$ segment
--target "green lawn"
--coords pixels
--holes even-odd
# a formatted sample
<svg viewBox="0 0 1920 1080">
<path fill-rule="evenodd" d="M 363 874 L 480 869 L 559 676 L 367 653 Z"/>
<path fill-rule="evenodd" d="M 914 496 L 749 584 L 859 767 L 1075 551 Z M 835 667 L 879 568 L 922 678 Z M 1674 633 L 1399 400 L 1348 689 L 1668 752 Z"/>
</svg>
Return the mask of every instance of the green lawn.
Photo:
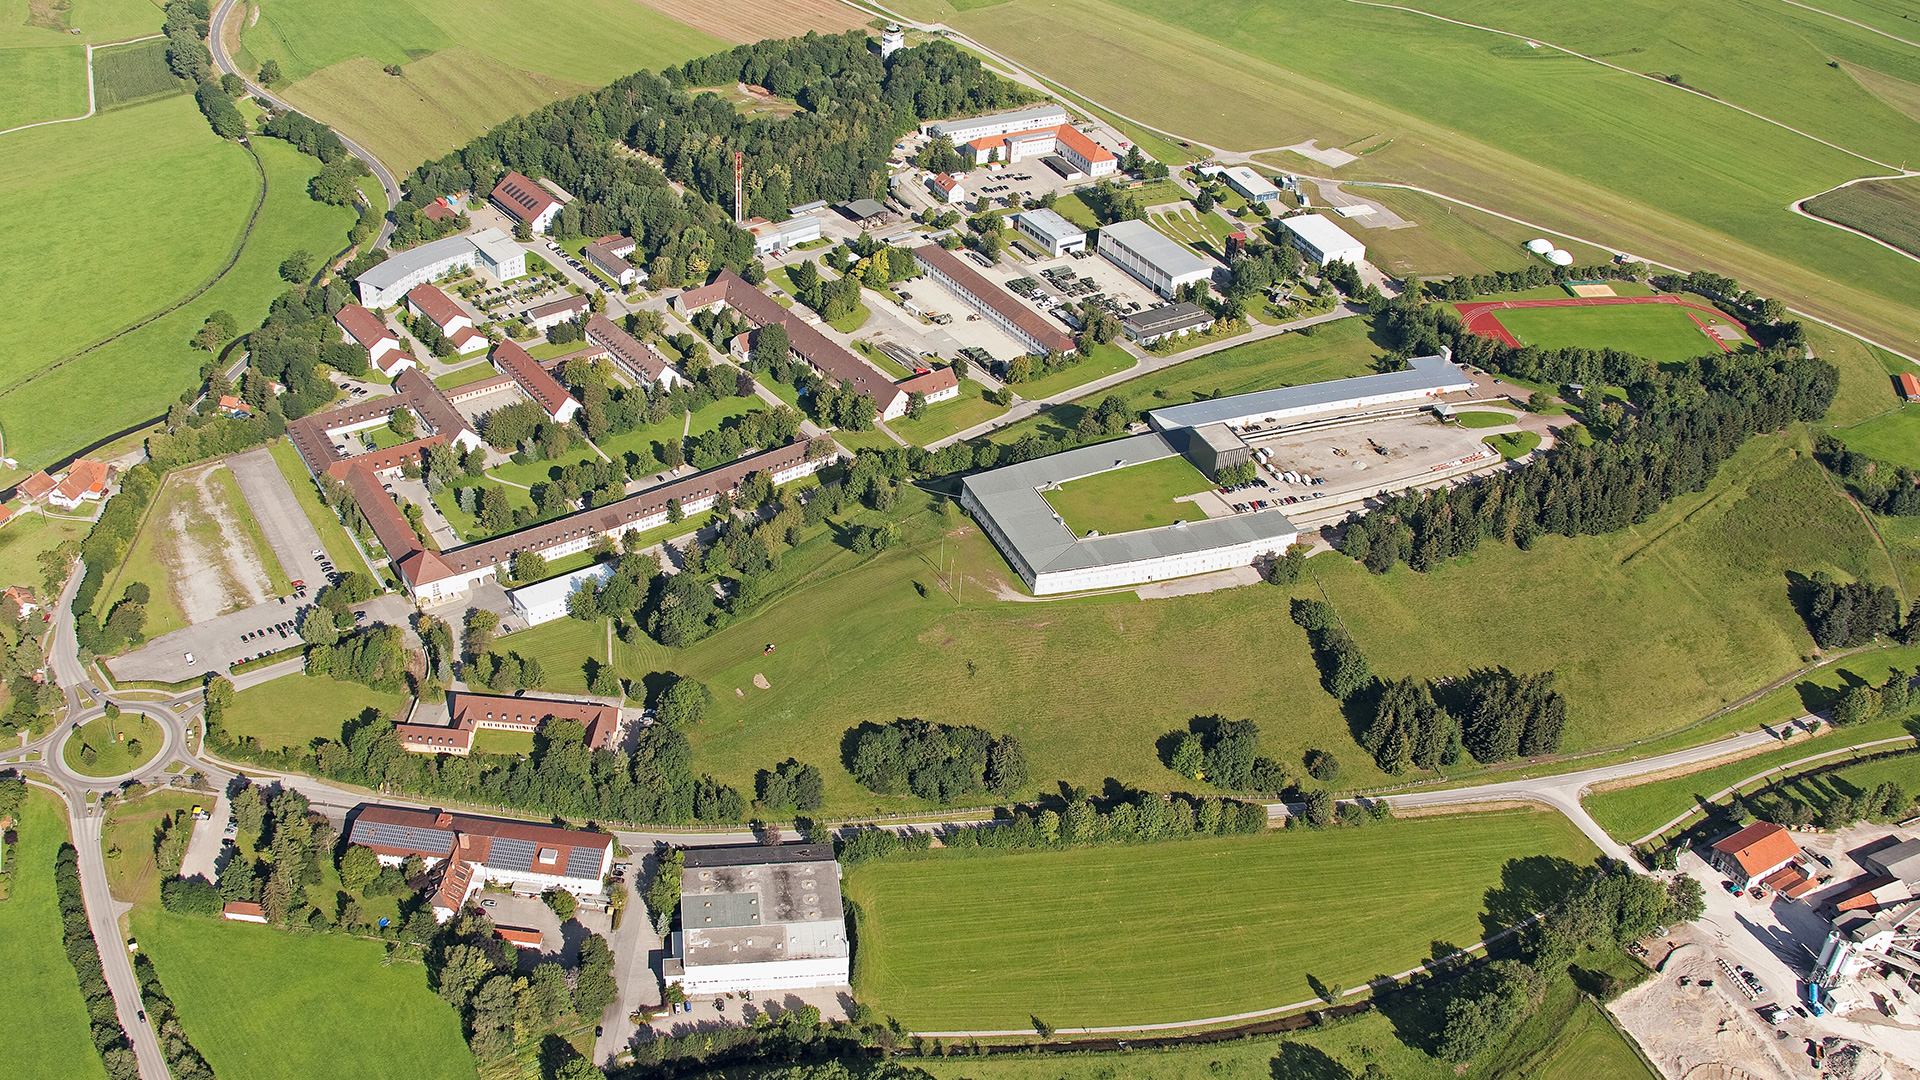
<svg viewBox="0 0 1920 1080">
<path fill-rule="evenodd" d="M 958 398 L 929 405 L 919 419 L 903 417 L 887 424 L 891 430 L 913 445 L 924 446 L 954 433 L 984 422 L 1002 414 L 1006 409 L 985 399 L 985 387 L 971 379 L 961 379 Z"/>
<path fill-rule="evenodd" d="M 846 334 L 854 333 L 862 327 L 870 317 L 872 311 L 863 303 L 859 303 L 853 311 L 842 317 L 828 321 L 828 325 L 840 332 Z"/>
<path fill-rule="evenodd" d="M 690 421 L 685 416 L 673 415 L 656 425 L 642 425 L 626 433 L 604 437 L 595 443 L 609 458 L 618 462 L 632 455 L 635 461 L 634 476 L 647 477 L 664 468 L 658 451 L 670 440 L 681 438 L 684 429 L 687 434 L 704 434 L 716 430 L 727 420 L 767 406 L 758 396 L 745 398 L 730 396 L 717 400 L 693 414 Z"/>
<path fill-rule="evenodd" d="M 89 522 L 52 518 L 35 513 L 14 516 L 0 530 L 0 586 L 23 585 L 29 587 L 37 597 L 44 593 L 43 576 L 37 560 L 40 553 L 68 541 L 77 542 L 85 537 L 90 527 Z"/>
<path fill-rule="evenodd" d="M 583 441 L 578 441 L 558 458 L 527 462 L 523 464 L 507 462 L 487 470 L 486 475 L 495 479 L 526 487 L 553 480 L 557 475 L 557 471 L 571 464 L 601 460 L 592 448 Z"/>
<path fill-rule="evenodd" d="M 1920 469 L 1920 405 L 1903 405 L 1856 426 L 1835 429 L 1834 433 L 1851 449 L 1877 459 Z"/>
<path fill-rule="evenodd" d="M 8 91 L 0 97 L 0 130 L 43 121 L 80 116 L 87 111 L 87 77 L 84 45 L 74 44 L 61 47 L 33 48 L 0 48 L 0 86 Z"/>
<path fill-rule="evenodd" d="M 1523 344 L 1547 348 L 1583 347 L 1617 349 L 1665 363 L 1682 361 L 1706 354 L 1720 354 L 1720 348 L 1689 318 L 1690 310 L 1662 303 L 1608 306 L 1516 308 L 1497 311 L 1498 320 Z M 1694 313 L 1704 320 L 1710 318 L 1703 313 Z"/>
<path fill-rule="evenodd" d="M 132 926 L 172 997 L 187 1035 L 219 1075 L 292 1080 L 326 1076 L 404 1080 L 472 1080 L 476 1075 L 474 1060 L 461 1037 L 459 1016 L 430 990 L 423 965 L 413 962 L 383 963 L 383 943 L 326 934 L 293 934 L 266 926 L 177 915 L 142 906 L 132 915 Z"/>
<path fill-rule="evenodd" d="M 86 723 L 65 744 L 63 759 L 68 767 L 84 775 L 98 777 L 117 776 L 131 771 L 151 760 L 161 749 L 165 737 L 158 723 L 140 713 L 126 712 L 116 719 L 103 716 Z M 82 758 L 82 747 L 91 747 L 98 756 L 90 766 Z"/>
<path fill-rule="evenodd" d="M 473 745 L 473 754 L 504 754 L 527 755 L 532 753 L 534 746 L 534 736 L 532 732 L 516 732 L 491 729 L 475 730 Z"/>
<path fill-rule="evenodd" d="M 305 514 L 322 541 L 322 545 L 336 568 L 347 569 L 363 565 L 360 557 L 339 518 L 321 500 L 314 479 L 290 441 L 282 439 L 269 447 L 276 464 L 294 492 Z M 309 582 L 310 588 L 317 591 L 319 583 Z"/>
<path fill-rule="evenodd" d="M 1485 411 L 1469 411 L 1457 413 L 1456 420 L 1463 428 L 1476 429 L 1506 426 L 1516 423 L 1518 418 L 1509 413 Z"/>
<path fill-rule="evenodd" d="M 1091 354 L 1055 373 L 1011 386 L 1019 396 L 1028 400 L 1042 400 L 1065 392 L 1088 382 L 1129 369 L 1137 363 L 1135 357 L 1116 344 L 1095 346 Z"/>
<path fill-rule="evenodd" d="M 30 788 L 20 816 L 17 845 L 6 849 L 7 869 L 13 873 L 10 897 L 0 904 L 0 969 L 7 971 L 10 1027 L 6 1050 L 10 1073 L 21 1077 L 46 1078 L 104 1079 L 105 1071 L 91 1041 L 88 1015 L 74 973 L 62 947 L 62 924 L 53 881 L 53 868 L 58 846 L 69 839 L 65 807 L 54 795 Z"/>
<path fill-rule="evenodd" d="M 1440 940 L 1466 946 L 1489 933 L 1485 894 L 1502 883 L 1503 867 L 1534 881 L 1554 859 L 1585 865 L 1594 850 L 1562 816 L 1537 810 L 1411 820 L 1353 832 L 1286 831 L 1255 836 L 978 857 L 956 855 L 866 863 L 848 873 L 844 891 L 859 907 L 856 989 L 859 998 L 917 1030 L 1024 1028 L 1035 1015 L 1058 1027 L 1133 1024 L 1195 1019 L 1311 1000 L 1309 977 L 1350 987 L 1418 965 Z"/>
<path fill-rule="evenodd" d="M 102 845 L 111 895 L 119 902 L 158 905 L 161 877 L 155 861 L 156 834 L 163 820 L 176 812 L 190 812 L 193 805 L 212 806 L 211 794 L 157 789 L 130 802 L 116 803 L 110 811 L 102 833 Z"/>
<path fill-rule="evenodd" d="M 1537 448 L 1542 441 L 1541 434 L 1530 431 L 1504 433 L 1487 437 L 1482 441 L 1498 450 L 1504 459 L 1511 460 L 1524 456 Z"/>
<path fill-rule="evenodd" d="M 381 693 L 361 684 L 295 673 L 239 692 L 221 721 L 224 728 L 233 738 L 255 737 L 265 750 L 306 746 L 315 738 L 339 739 L 344 724 L 359 717 L 369 707 L 390 718 L 403 719 L 406 695 Z"/>
<path fill-rule="evenodd" d="M 483 359 L 476 363 L 441 375 L 434 379 L 434 384 L 444 390 L 466 385 L 495 377 L 498 373 L 489 361 Z"/>
<path fill-rule="evenodd" d="M 1537 230 L 1418 192 L 1384 188 L 1353 187 L 1346 191 L 1379 203 L 1416 224 L 1416 228 L 1355 230 L 1367 249 L 1368 261 L 1397 277 L 1485 273 L 1518 270 L 1538 260 L 1523 247 L 1526 241 L 1540 235 Z M 1555 236 L 1554 241 L 1574 255 L 1577 264 L 1584 265 L 1607 261 L 1610 256 L 1601 250 Z"/>
<path fill-rule="evenodd" d="M 1205 516 L 1194 504 L 1174 502 L 1176 498 L 1208 490 L 1212 483 L 1181 455 L 1123 469 L 1116 469 L 1068 482 L 1043 495 L 1077 537 L 1096 531 L 1105 535 L 1167 526 L 1178 520 L 1198 520 Z"/>
</svg>

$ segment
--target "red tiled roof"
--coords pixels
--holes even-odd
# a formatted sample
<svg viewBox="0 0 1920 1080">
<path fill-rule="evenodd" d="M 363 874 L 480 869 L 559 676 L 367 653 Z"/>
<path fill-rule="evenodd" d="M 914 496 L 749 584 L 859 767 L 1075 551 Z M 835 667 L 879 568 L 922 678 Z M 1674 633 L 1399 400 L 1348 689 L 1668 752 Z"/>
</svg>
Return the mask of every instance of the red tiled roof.
<svg viewBox="0 0 1920 1080">
<path fill-rule="evenodd" d="M 441 290 L 432 284 L 422 284 L 407 292 L 405 299 L 444 332 L 449 324 L 455 320 L 466 316 L 456 303 Z"/>
<path fill-rule="evenodd" d="M 643 374 L 649 382 L 656 380 L 668 369 L 667 361 L 655 350 L 626 332 L 605 315 L 596 313 L 586 322 L 585 335 L 588 341 L 606 350 L 619 362 L 637 374 Z"/>
<path fill-rule="evenodd" d="M 251 902 L 239 901 L 226 902 L 223 908 L 223 915 L 264 918 L 264 910 L 261 904 Z"/>
<path fill-rule="evenodd" d="M 243 400 L 231 395 L 223 395 L 219 398 L 218 407 L 225 410 L 240 411 L 250 411 L 250 407 Z"/>
<path fill-rule="evenodd" d="M 424 207 L 421 211 L 422 215 L 429 219 L 437 222 L 457 219 L 460 212 L 437 200 Z"/>
<path fill-rule="evenodd" d="M 551 417 L 557 416 L 565 404 L 571 400 L 567 391 L 520 346 L 511 340 L 504 340 L 494 348 L 492 355 L 494 362 L 508 374 L 512 375 L 520 385 Z"/>
<path fill-rule="evenodd" d="M 619 723 L 620 710 L 615 706 L 600 702 L 586 702 L 462 693 L 448 694 L 450 715 L 455 724 L 505 723 L 532 731 L 545 720 L 555 718 L 578 721 L 587 729 L 586 745 L 594 749 L 608 748 Z"/>
<path fill-rule="evenodd" d="M 977 300 L 987 305 L 1005 319 L 1038 341 L 1043 349 L 1071 352 L 1077 347 L 1072 337 L 1049 323 L 1040 314 L 1020 303 L 1003 289 L 975 271 L 963 261 L 937 244 L 926 244 L 912 251 L 917 259 L 936 269 L 963 288 Z"/>
<path fill-rule="evenodd" d="M 1787 830 L 1777 824 L 1760 822 L 1748 826 L 1714 844 L 1712 849 L 1732 856 L 1748 875 L 1769 870 L 1798 855 L 1799 849 Z"/>
<path fill-rule="evenodd" d="M 758 328 L 778 321 L 786 328 L 793 352 L 831 378 L 873 399 L 883 415 L 899 394 L 898 389 L 880 372 L 826 336 L 813 326 L 747 282 L 731 269 L 723 270 L 712 285 L 683 294 L 683 303 L 689 308 L 700 307 L 719 298 Z M 686 300 L 697 293 L 704 294 L 700 299 Z"/>
<path fill-rule="evenodd" d="M 510 171 L 500 180 L 489 197 L 523 222 L 530 224 L 558 201 L 534 180 L 516 171 Z"/>
<path fill-rule="evenodd" d="M 365 805 L 358 810 L 356 821 L 368 821 L 415 828 L 448 831 L 471 838 L 463 850 L 457 840 L 449 849 L 411 852 L 427 856 L 442 856 L 459 852 L 462 858 L 473 858 L 472 852 L 474 843 L 497 837 L 509 838 L 562 849 L 560 864 L 565 865 L 565 850 L 575 848 L 604 851 L 614 844 L 612 834 L 583 831 L 529 822 L 512 821 L 382 805 Z"/>
<path fill-rule="evenodd" d="M 421 551 L 422 546 L 410 523 L 373 472 L 352 460 L 343 463 L 342 477 L 376 537 L 391 558 L 398 560 L 411 553 Z"/>
<path fill-rule="evenodd" d="M 465 352 L 468 344 L 475 339 L 485 338 L 479 331 L 470 326 L 463 326 L 447 335 L 448 339 L 452 342 L 457 351 Z"/>
<path fill-rule="evenodd" d="M 53 490 L 58 484 L 45 471 L 38 471 L 16 486 L 18 493 L 24 497 L 36 499 L 44 496 Z"/>
<path fill-rule="evenodd" d="M 1090 163 L 1110 160 L 1114 160 L 1114 155 L 1077 129 L 1070 125 L 1062 125 L 1054 130 L 1057 141 Z"/>
<path fill-rule="evenodd" d="M 1878 903 L 1873 892 L 1896 883 L 1898 879 L 1884 875 L 1862 875 L 1848 881 L 1839 893 L 1825 900 L 1840 912 L 1875 907 Z"/>
<path fill-rule="evenodd" d="M 462 753 L 471 751 L 473 739 L 473 727 L 456 724 L 449 726 L 406 723 L 396 723 L 393 730 L 405 749 L 417 750 L 424 747 L 438 752 Z"/>
<path fill-rule="evenodd" d="M 105 463 L 91 459 L 81 459 L 72 465 L 56 490 L 59 496 L 69 501 L 76 501 L 86 496 L 102 494 L 106 487 L 108 468 Z"/>
<path fill-rule="evenodd" d="M 943 192 L 950 192 L 959 185 L 960 181 L 949 174 L 943 174 L 933 180 L 934 186 Z"/>
<path fill-rule="evenodd" d="M 913 376 L 895 384 L 901 392 L 911 394 L 917 392 L 929 396 L 948 389 L 956 389 L 958 385 L 958 378 L 951 367 L 940 367 L 927 372 Z"/>
<path fill-rule="evenodd" d="M 543 941 L 543 935 L 539 930 L 527 928 L 496 925 L 495 929 L 497 934 L 504 940 L 517 946 L 528 947 L 540 947 Z"/>
<path fill-rule="evenodd" d="M 398 341 L 397 336 L 390 331 L 382 320 L 367 308 L 356 304 L 350 304 L 341 308 L 335 317 L 338 325 L 353 339 L 371 352 L 374 346 L 384 339 Z"/>
<path fill-rule="evenodd" d="M 1911 373 L 1904 372 L 1899 374 L 1898 379 L 1900 383 L 1903 395 L 1910 400 L 1920 400 L 1920 379 Z"/>
<path fill-rule="evenodd" d="M 437 553 L 425 550 L 416 546 L 414 550 L 396 561 L 395 566 L 408 580 L 416 585 L 426 584 L 452 577 L 454 573 L 443 558 Z"/>
<path fill-rule="evenodd" d="M 587 310 L 590 306 L 589 299 L 583 295 L 573 295 L 538 306 L 526 312 L 529 318 L 537 320 L 563 313 L 575 313 Z"/>
</svg>

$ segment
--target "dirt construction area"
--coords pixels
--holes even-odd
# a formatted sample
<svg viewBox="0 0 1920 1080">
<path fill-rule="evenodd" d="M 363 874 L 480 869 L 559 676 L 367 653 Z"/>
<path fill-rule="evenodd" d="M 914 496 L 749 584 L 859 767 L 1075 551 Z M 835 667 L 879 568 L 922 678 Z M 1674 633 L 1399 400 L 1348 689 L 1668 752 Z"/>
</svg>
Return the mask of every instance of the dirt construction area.
<svg viewBox="0 0 1920 1080">
<path fill-rule="evenodd" d="M 127 582 L 144 580 L 157 596 L 164 592 L 170 598 L 184 624 L 189 625 L 272 599 L 276 591 L 258 527 L 251 519 L 232 473 L 221 463 L 177 472 L 166 480 L 120 575 L 102 591 L 117 597 Z M 163 621 L 149 632 L 174 629 Z"/>
</svg>

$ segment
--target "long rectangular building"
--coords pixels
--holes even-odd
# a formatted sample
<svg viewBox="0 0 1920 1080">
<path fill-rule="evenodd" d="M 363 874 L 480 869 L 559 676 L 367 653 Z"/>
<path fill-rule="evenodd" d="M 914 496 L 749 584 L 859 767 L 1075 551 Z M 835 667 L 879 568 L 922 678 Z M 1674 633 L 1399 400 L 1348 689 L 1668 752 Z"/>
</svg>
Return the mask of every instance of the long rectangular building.
<svg viewBox="0 0 1920 1080">
<path fill-rule="evenodd" d="M 1050 103 L 1030 108 L 961 119 L 935 121 L 924 126 L 925 132 L 932 137 L 946 137 L 957 147 L 978 139 L 1045 128 L 1054 128 L 1069 123 L 1069 116 L 1062 106 Z"/>
<path fill-rule="evenodd" d="M 840 869 L 831 843 L 765 846 L 686 849 L 680 901 L 680 929 L 671 935 L 663 965 L 663 980 L 691 996 L 715 996 L 750 991 L 768 992 L 849 985 L 850 946 L 841 899 Z"/>
<path fill-rule="evenodd" d="M 1450 351 L 1443 348 L 1442 354 L 1411 359 L 1406 370 L 1254 392 L 1150 410 L 1146 417 L 1158 432 L 1220 424 L 1239 429 L 1272 427 L 1303 416 L 1418 402 L 1445 394 L 1471 390 L 1474 384 L 1467 372 L 1451 362 Z"/>
<path fill-rule="evenodd" d="M 1144 221 L 1130 220 L 1111 223 L 1100 228 L 1096 245 L 1097 252 L 1163 296 L 1171 298 L 1178 289 L 1189 283 L 1210 281 L 1216 264 L 1199 256 L 1160 232 Z"/>
<path fill-rule="evenodd" d="M 950 252 L 936 244 L 926 244 L 913 250 L 915 259 L 931 277 L 1022 344 L 1031 352 L 1044 354 L 1054 350 L 1071 354 L 1077 348 L 1071 335 L 1050 323 L 1045 316 L 1026 306 Z"/>
<path fill-rule="evenodd" d="M 471 234 L 448 237 L 393 254 L 355 279 L 355 286 L 362 303 L 373 308 L 383 308 L 399 303 L 413 287 L 440 279 L 456 269 L 477 268 L 501 281 L 508 281 L 525 275 L 525 252 L 501 231 L 489 228 Z"/>
</svg>

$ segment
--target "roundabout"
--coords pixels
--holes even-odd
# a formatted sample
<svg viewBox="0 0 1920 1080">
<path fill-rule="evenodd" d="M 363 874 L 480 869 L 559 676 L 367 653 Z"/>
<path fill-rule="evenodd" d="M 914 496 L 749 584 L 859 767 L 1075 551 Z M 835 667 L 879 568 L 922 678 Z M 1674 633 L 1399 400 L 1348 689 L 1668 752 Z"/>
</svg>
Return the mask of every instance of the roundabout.
<svg viewBox="0 0 1920 1080">
<path fill-rule="evenodd" d="M 111 714 L 104 713 L 72 725 L 62 740 L 56 760 L 61 771 L 83 784 L 113 783 L 136 776 L 157 761 L 164 760 L 175 747 L 172 726 L 140 710 L 116 710 Z"/>
</svg>

